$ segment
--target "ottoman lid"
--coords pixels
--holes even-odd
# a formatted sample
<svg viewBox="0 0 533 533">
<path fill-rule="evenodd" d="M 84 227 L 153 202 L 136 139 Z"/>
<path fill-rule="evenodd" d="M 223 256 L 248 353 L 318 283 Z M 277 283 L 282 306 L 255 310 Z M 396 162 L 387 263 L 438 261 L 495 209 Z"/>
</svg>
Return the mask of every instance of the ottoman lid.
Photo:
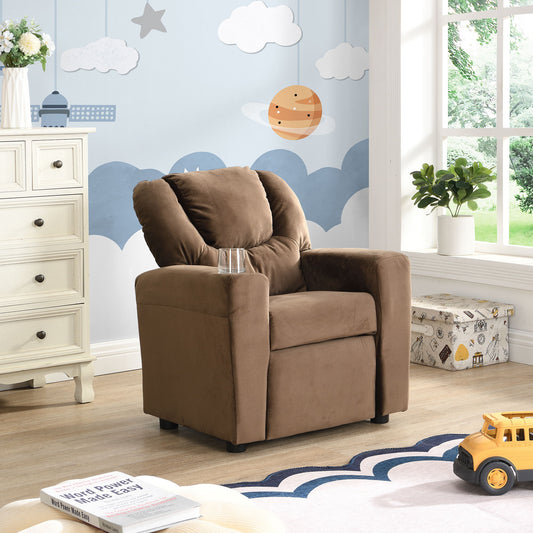
<svg viewBox="0 0 533 533">
<path fill-rule="evenodd" d="M 483 319 L 489 319 L 506 316 L 512 316 L 514 311 L 514 305 L 499 303 L 483 299 L 477 299 L 443 293 L 412 298 L 412 316 L 413 318 L 447 322 L 468 322 Z"/>
</svg>

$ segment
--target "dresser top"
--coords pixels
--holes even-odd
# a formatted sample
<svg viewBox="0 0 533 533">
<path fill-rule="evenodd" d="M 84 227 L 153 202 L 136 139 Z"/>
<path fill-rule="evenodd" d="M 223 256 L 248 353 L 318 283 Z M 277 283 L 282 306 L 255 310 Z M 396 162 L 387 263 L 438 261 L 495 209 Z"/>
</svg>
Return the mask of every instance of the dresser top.
<svg viewBox="0 0 533 533">
<path fill-rule="evenodd" d="M 91 127 L 80 128 L 62 127 L 37 127 L 33 128 L 20 129 L 12 128 L 0 128 L 0 138 L 6 136 L 18 136 L 41 135 L 54 135 L 63 134 L 67 135 L 80 134 L 85 134 L 95 132 L 97 128 Z"/>
</svg>

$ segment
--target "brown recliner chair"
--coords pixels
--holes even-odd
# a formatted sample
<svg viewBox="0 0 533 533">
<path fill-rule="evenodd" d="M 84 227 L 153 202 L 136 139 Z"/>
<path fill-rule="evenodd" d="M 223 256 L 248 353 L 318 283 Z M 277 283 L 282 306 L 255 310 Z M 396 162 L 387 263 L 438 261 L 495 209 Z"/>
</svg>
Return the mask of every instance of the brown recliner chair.
<svg viewBox="0 0 533 533">
<path fill-rule="evenodd" d="M 160 418 L 162 429 L 180 424 L 225 440 L 229 451 L 242 451 L 246 444 L 371 419 L 375 422 L 387 422 L 389 413 L 407 410 L 410 325 L 410 271 L 408 258 L 400 253 L 362 249 L 311 249 L 305 218 L 297 197 L 282 179 L 270 172 L 238 167 L 171 175 L 137 184 L 133 194 L 134 206 L 148 244 L 160 268 L 142 274 L 135 280 L 143 374 L 144 411 Z M 219 274 L 217 248 L 238 247 L 247 249 L 246 272 L 239 274 Z"/>
</svg>

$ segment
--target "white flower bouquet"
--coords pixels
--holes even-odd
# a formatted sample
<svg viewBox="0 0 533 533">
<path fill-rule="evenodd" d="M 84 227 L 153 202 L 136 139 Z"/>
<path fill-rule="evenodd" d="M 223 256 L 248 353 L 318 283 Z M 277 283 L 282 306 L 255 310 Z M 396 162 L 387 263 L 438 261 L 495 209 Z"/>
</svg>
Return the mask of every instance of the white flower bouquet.
<svg viewBox="0 0 533 533">
<path fill-rule="evenodd" d="M 41 33 L 40 28 L 32 20 L 29 24 L 26 17 L 19 22 L 7 20 L 0 25 L 0 60 L 6 68 L 16 68 L 25 67 L 37 62 L 41 63 L 43 70 L 45 70 L 47 58 L 54 52 L 55 46 L 50 36 L 45 33 Z"/>
</svg>

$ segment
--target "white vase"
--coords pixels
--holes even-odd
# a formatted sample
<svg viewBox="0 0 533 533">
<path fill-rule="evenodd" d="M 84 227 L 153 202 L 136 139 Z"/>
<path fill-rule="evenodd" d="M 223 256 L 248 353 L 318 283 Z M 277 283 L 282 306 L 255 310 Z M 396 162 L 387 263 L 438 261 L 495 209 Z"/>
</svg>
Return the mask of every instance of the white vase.
<svg viewBox="0 0 533 533">
<path fill-rule="evenodd" d="M 453 217 L 448 215 L 443 215 L 438 217 L 438 254 L 443 255 L 456 255 L 461 256 L 474 254 L 475 238 L 475 224 L 474 217 L 470 215 Z"/>
<path fill-rule="evenodd" d="M 27 66 L 20 68 L 3 68 L 3 75 L 1 109 L 1 128 L 31 128 L 31 114 L 30 99 Z"/>
</svg>

